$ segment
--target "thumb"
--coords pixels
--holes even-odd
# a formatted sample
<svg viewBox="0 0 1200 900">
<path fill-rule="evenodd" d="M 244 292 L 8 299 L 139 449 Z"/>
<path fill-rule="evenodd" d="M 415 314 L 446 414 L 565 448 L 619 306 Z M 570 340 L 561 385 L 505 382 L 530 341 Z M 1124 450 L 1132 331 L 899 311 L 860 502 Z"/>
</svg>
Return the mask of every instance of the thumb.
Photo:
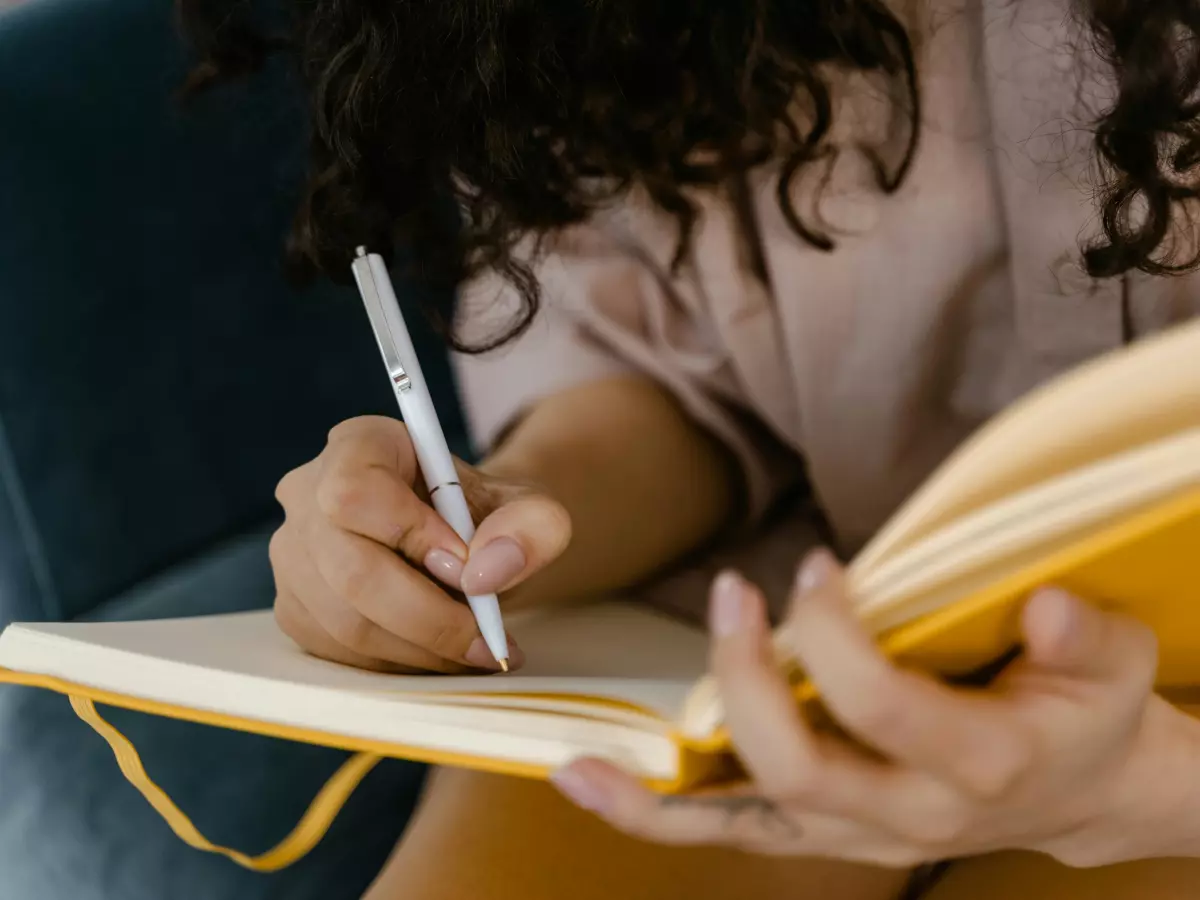
<svg viewBox="0 0 1200 900">
<path fill-rule="evenodd" d="M 1154 632 L 1129 617 L 1103 611 L 1060 589 L 1044 589 L 1033 596 L 1024 609 L 1022 624 L 1028 658 L 1037 667 L 1096 681 L 1122 680 L 1133 674 L 1153 679 L 1157 654 Z"/>
<path fill-rule="evenodd" d="M 485 477 L 490 503 L 480 505 L 491 509 L 479 524 L 475 535 L 468 548 L 468 558 L 463 570 L 461 587 L 465 594 L 476 595 L 502 592 L 519 584 L 560 556 L 570 542 L 572 531 L 570 515 L 561 504 L 536 487 Z"/>
</svg>

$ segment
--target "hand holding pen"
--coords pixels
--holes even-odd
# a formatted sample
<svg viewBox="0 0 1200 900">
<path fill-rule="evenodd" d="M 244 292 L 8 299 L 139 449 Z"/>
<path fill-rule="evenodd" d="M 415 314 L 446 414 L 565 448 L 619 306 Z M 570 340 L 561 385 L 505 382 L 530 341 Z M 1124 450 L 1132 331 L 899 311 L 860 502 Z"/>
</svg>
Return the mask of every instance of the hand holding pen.
<svg viewBox="0 0 1200 900">
<path fill-rule="evenodd" d="M 336 425 L 321 455 L 286 475 L 276 491 L 287 518 L 272 540 L 271 554 L 277 587 L 276 616 L 284 632 L 312 654 L 349 665 L 387 671 L 456 673 L 500 668 L 499 656 L 515 669 L 523 663 L 522 651 L 496 634 L 496 616 L 481 626 L 471 608 L 448 594 L 437 582 L 473 596 L 501 595 L 545 566 L 565 548 L 570 535 L 569 517 L 558 503 L 528 485 L 497 478 L 448 457 L 430 466 L 435 478 L 453 471 L 462 498 L 478 529 L 467 538 L 446 520 L 455 516 L 462 527 L 462 507 L 434 506 L 446 487 L 429 492 L 421 459 L 423 443 L 400 420 L 366 416 Z M 423 378 L 418 361 L 404 369 L 410 391 L 414 371 Z M 403 385 L 392 378 L 398 404 Z"/>
</svg>

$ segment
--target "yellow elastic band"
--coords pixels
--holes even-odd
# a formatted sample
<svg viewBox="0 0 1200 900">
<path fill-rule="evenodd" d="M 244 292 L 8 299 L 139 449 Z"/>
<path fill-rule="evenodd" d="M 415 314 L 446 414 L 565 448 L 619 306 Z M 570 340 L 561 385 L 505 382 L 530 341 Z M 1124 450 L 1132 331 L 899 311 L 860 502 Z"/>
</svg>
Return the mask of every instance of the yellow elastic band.
<svg viewBox="0 0 1200 900">
<path fill-rule="evenodd" d="M 191 821 L 148 775 L 135 749 L 129 740 L 99 715 L 92 700 L 72 694 L 70 700 L 75 713 L 105 739 L 113 751 L 121 771 L 130 783 L 140 792 L 180 839 L 195 849 L 222 854 L 244 868 L 260 872 L 273 872 L 283 869 L 305 856 L 324 836 L 347 800 L 363 779 L 381 759 L 379 755 L 361 752 L 352 757 L 327 781 L 294 830 L 275 847 L 259 856 L 252 857 L 239 851 L 213 844 L 200 833 Z"/>
</svg>

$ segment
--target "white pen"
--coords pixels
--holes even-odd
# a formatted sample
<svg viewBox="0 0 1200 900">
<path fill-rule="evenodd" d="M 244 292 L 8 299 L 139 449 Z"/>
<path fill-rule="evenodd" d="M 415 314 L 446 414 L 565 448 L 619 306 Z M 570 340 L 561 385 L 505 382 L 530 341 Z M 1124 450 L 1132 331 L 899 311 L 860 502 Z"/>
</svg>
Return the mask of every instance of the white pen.
<svg viewBox="0 0 1200 900">
<path fill-rule="evenodd" d="M 453 461 L 385 264 L 381 257 L 359 246 L 352 269 L 399 405 L 401 414 L 413 443 L 420 469 L 435 509 L 468 545 L 475 534 L 475 527 Z M 487 595 L 466 597 L 486 644 L 503 671 L 508 672 L 508 643 L 497 595 Z"/>
</svg>

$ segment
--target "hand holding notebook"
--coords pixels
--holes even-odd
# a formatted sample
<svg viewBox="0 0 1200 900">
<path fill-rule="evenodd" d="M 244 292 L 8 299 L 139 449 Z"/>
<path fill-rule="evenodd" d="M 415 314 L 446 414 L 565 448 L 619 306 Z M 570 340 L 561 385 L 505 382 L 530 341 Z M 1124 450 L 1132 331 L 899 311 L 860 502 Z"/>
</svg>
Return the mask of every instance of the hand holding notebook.
<svg viewBox="0 0 1200 900">
<path fill-rule="evenodd" d="M 726 724 L 747 778 L 695 794 L 663 799 L 603 759 L 581 759 L 553 774 L 554 783 L 571 801 L 638 839 L 674 845 L 735 848 L 775 856 L 837 859 L 888 867 L 909 867 L 1009 850 L 1033 851 L 1075 867 L 1194 853 L 1200 829 L 1200 722 L 1151 693 L 1157 655 L 1151 631 L 1131 617 L 1108 613 L 1058 589 L 1037 591 L 1020 612 L 1022 652 L 965 685 L 945 685 L 923 673 L 901 670 L 884 658 L 854 614 L 843 571 L 831 554 L 819 550 L 806 558 L 791 589 L 789 617 L 776 631 L 777 643 L 818 684 L 828 723 L 797 714 L 788 678 L 778 670 L 762 592 L 734 571 L 721 574 L 710 592 L 711 667 L 728 711 Z"/>
</svg>

